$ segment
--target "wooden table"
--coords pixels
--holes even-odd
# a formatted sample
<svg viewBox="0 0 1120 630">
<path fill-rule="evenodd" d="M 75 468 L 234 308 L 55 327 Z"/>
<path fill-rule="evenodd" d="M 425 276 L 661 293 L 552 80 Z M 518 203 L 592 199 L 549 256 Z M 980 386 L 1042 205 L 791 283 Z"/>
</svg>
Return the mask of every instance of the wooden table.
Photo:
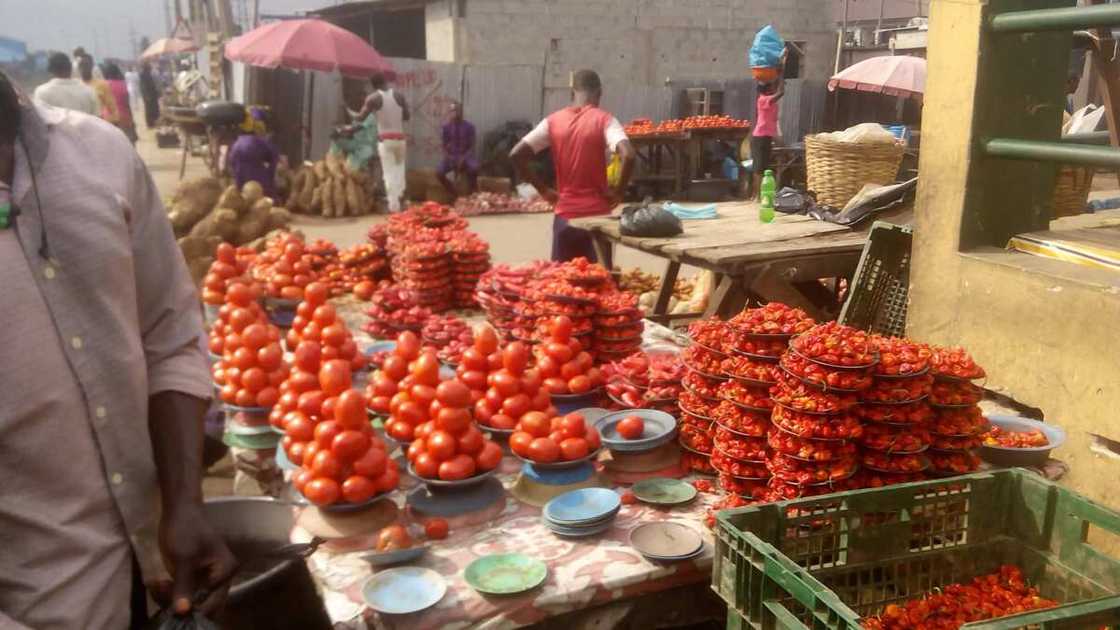
<svg viewBox="0 0 1120 630">
<path fill-rule="evenodd" d="M 669 238 L 646 238 L 620 235 L 617 217 L 598 217 L 572 220 L 573 225 L 590 231 L 601 262 L 609 267 L 613 262 L 613 246 L 620 244 L 666 259 L 667 265 L 651 319 L 665 323 L 675 318 L 666 312 L 681 265 L 690 265 L 716 272 L 719 281 L 703 316 L 730 316 L 742 309 L 750 298 L 762 301 L 778 301 L 802 308 L 817 318 L 829 319 L 838 308 L 836 292 L 828 290 L 820 279 L 852 278 L 866 239 L 866 233 L 802 216 L 780 215 L 770 224 L 759 223 L 757 203 L 752 202 L 719 203 L 717 219 L 684 221 L 684 234 Z M 899 222 L 896 213 L 878 218 Z"/>
<path fill-rule="evenodd" d="M 706 179 L 708 174 L 704 170 L 703 148 L 705 141 L 720 141 L 728 143 L 734 148 L 733 155 L 738 157 L 740 144 L 750 133 L 749 128 L 736 129 L 694 129 L 673 134 L 637 136 L 630 139 L 637 153 L 639 169 L 631 181 L 636 185 L 649 184 L 659 191 L 660 184 L 671 183 L 671 188 L 667 193 L 670 198 L 681 198 L 691 181 L 695 179 Z M 741 170 L 740 178 L 744 176 Z"/>
</svg>

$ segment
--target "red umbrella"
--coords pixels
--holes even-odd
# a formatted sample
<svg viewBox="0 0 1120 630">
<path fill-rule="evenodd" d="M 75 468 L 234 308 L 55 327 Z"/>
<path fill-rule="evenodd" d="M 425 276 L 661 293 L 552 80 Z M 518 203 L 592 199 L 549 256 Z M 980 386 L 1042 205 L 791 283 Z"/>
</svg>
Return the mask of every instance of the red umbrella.
<svg viewBox="0 0 1120 630">
<path fill-rule="evenodd" d="M 365 41 L 347 30 L 318 19 L 280 20 L 263 26 L 230 40 L 225 48 L 225 55 L 228 59 L 256 66 L 332 72 L 337 70 L 344 75 L 356 77 L 367 77 L 378 72 L 393 73 L 393 66 Z"/>
</svg>

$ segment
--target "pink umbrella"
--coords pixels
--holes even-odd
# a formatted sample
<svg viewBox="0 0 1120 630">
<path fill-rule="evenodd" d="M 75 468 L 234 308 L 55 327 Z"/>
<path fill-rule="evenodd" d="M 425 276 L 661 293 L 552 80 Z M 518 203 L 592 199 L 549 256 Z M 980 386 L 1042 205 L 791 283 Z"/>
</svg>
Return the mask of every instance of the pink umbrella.
<svg viewBox="0 0 1120 630">
<path fill-rule="evenodd" d="M 140 57 L 143 61 L 167 55 L 197 51 L 198 47 L 192 40 L 175 37 L 176 38 L 162 38 L 152 43 L 148 48 L 144 50 Z"/>
<path fill-rule="evenodd" d="M 356 77 L 367 77 L 378 72 L 389 73 L 393 72 L 393 66 L 363 39 L 344 29 L 319 19 L 280 20 L 263 26 L 230 40 L 225 47 L 225 55 L 228 59 L 256 66 L 330 72 L 337 71 L 344 75 Z"/>
<path fill-rule="evenodd" d="M 832 92 L 838 87 L 902 97 L 911 97 L 921 100 L 924 93 L 926 74 L 926 59 L 909 56 L 882 56 L 864 60 L 845 69 L 832 77 L 827 86 Z"/>
</svg>

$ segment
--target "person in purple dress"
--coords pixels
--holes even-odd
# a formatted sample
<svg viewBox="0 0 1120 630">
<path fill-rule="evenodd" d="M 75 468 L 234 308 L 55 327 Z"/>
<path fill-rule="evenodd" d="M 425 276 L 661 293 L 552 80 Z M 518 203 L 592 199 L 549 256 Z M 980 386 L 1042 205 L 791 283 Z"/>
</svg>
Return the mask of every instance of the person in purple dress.
<svg viewBox="0 0 1120 630">
<path fill-rule="evenodd" d="M 250 181 L 258 182 L 266 196 L 276 199 L 276 188 L 275 175 L 280 156 L 278 150 L 267 136 L 263 112 L 255 108 L 251 113 L 251 122 L 247 121 L 241 128 L 242 133 L 228 150 L 227 165 L 239 189 Z"/>
<path fill-rule="evenodd" d="M 470 195 L 477 191 L 477 182 L 480 166 L 473 154 L 476 140 L 476 131 L 474 125 L 464 120 L 461 103 L 452 101 L 450 111 L 450 120 L 442 128 L 442 142 L 444 157 L 438 166 L 437 177 L 452 198 L 458 197 L 455 187 L 448 178 L 448 173 L 455 172 L 457 177 L 467 177 Z"/>
</svg>

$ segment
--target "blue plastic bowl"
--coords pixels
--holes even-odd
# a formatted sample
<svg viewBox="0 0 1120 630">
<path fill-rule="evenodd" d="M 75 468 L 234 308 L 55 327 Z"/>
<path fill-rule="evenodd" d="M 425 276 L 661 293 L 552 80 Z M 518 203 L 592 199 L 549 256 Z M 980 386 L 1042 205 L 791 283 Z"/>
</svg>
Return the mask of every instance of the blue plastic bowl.
<svg viewBox="0 0 1120 630">
<path fill-rule="evenodd" d="M 567 395 L 551 394 L 551 400 L 560 415 L 564 415 L 590 407 L 596 407 L 602 399 L 603 389 L 601 388 L 583 394 Z"/>
<path fill-rule="evenodd" d="M 671 440 L 676 435 L 677 421 L 672 415 L 661 411 L 645 409 L 625 410 L 605 415 L 592 423 L 600 432 L 603 445 L 612 451 L 627 452 L 644 452 L 652 450 Z M 617 431 L 617 424 L 629 416 L 638 416 L 644 421 L 644 430 L 642 436 L 633 440 L 624 439 Z"/>
<path fill-rule="evenodd" d="M 992 425 L 1007 431 L 1024 432 L 1034 430 L 1041 431 L 1047 438 L 1049 443 L 1044 447 L 1012 448 L 983 445 L 979 454 L 984 460 L 994 465 L 1007 467 L 1026 466 L 1040 466 L 1048 460 L 1052 450 L 1061 446 L 1066 440 L 1066 432 L 1058 426 L 1016 416 L 992 415 L 986 417 Z"/>
</svg>

